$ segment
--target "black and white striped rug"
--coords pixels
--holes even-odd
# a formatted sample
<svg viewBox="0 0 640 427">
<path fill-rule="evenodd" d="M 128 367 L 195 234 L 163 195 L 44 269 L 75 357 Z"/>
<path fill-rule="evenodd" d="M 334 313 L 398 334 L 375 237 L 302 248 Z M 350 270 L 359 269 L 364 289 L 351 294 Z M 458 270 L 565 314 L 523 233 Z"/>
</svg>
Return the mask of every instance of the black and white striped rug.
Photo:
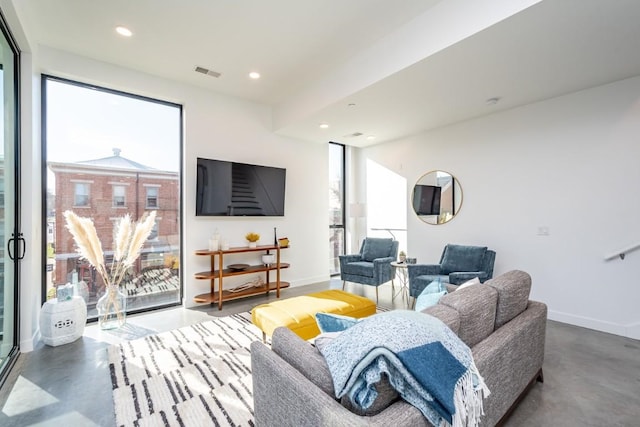
<svg viewBox="0 0 640 427">
<path fill-rule="evenodd" d="M 251 342 L 262 339 L 262 332 L 251 323 L 249 312 L 217 318 L 186 327 L 145 337 L 109 347 L 108 353 L 117 426 L 253 426 L 253 404 L 249 347 Z"/>
</svg>

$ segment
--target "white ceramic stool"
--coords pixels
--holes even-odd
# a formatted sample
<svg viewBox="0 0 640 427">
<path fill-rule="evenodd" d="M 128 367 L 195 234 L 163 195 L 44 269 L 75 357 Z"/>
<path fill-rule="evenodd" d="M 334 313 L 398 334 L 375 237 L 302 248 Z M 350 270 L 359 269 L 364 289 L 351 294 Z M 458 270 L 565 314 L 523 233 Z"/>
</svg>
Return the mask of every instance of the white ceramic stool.
<svg viewBox="0 0 640 427">
<path fill-rule="evenodd" d="M 46 302 L 41 309 L 39 322 L 41 338 L 44 343 L 50 346 L 57 346 L 73 342 L 82 336 L 86 324 L 87 310 L 86 304 L 83 298 L 75 295 L 72 299 L 61 301 L 54 298 Z"/>
</svg>

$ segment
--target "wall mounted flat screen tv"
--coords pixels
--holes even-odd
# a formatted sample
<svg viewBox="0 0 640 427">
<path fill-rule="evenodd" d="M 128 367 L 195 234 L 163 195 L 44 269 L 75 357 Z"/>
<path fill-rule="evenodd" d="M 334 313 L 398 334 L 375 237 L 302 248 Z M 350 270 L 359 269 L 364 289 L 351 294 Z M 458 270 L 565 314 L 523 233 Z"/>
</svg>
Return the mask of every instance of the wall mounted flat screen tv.
<svg viewBox="0 0 640 427">
<path fill-rule="evenodd" d="M 201 158 L 197 158 L 196 197 L 196 216 L 284 216 L 286 175 L 286 169 L 257 165 Z"/>
<path fill-rule="evenodd" d="M 441 187 L 429 185 L 415 185 L 413 196 L 413 205 L 415 212 L 419 215 L 440 215 Z"/>
</svg>

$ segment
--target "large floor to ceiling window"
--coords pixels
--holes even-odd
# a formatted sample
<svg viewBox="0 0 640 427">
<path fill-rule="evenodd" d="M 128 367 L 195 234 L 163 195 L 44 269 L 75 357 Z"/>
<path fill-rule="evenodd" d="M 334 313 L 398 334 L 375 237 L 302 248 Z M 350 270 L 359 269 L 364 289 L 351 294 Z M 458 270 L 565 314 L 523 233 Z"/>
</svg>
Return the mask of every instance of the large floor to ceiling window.
<svg viewBox="0 0 640 427">
<path fill-rule="evenodd" d="M 329 246 L 330 274 L 333 275 L 339 274 L 339 255 L 344 254 L 345 250 L 345 183 L 344 179 L 345 175 L 345 146 L 337 143 L 329 143 L 329 217 L 330 237 Z"/>
<path fill-rule="evenodd" d="M 135 312 L 179 303 L 181 299 L 180 251 L 181 215 L 180 203 L 181 183 L 182 109 L 179 105 L 49 76 L 43 76 L 43 144 L 46 197 L 45 209 L 46 237 L 46 275 L 43 292 L 46 298 L 54 297 L 57 287 L 73 283 L 76 292 L 86 300 L 89 320 L 97 318 L 96 301 L 104 294 L 105 284 L 88 261 L 79 255 L 74 240 L 65 225 L 64 212 L 69 210 L 93 221 L 102 247 L 107 267 L 113 262 L 114 246 L 114 227 L 122 217 L 128 214 L 133 222 L 139 220 L 152 211 L 156 212 L 155 224 L 141 251 L 140 257 L 127 273 L 120 287 L 127 296 L 127 312 Z"/>
</svg>

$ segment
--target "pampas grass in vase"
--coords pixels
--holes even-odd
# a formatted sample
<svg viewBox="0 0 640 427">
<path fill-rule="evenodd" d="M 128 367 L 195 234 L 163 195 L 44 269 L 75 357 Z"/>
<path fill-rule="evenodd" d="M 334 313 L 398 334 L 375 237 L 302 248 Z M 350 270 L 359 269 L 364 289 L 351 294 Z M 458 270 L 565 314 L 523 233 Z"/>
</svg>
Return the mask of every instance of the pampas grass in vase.
<svg viewBox="0 0 640 427">
<path fill-rule="evenodd" d="M 126 295 L 119 291 L 120 285 L 125 276 L 136 260 L 155 223 L 156 211 L 145 214 L 139 222 L 132 222 L 129 214 L 125 215 L 116 222 L 115 227 L 113 254 L 113 260 L 109 266 L 105 265 L 103 249 L 93 222 L 90 218 L 81 217 L 69 210 L 64 212 L 67 227 L 73 237 L 76 244 L 78 253 L 94 267 L 102 279 L 105 285 L 105 293 L 98 301 L 96 305 L 98 312 L 98 321 L 101 329 L 114 329 L 123 326 L 126 322 Z"/>
</svg>

